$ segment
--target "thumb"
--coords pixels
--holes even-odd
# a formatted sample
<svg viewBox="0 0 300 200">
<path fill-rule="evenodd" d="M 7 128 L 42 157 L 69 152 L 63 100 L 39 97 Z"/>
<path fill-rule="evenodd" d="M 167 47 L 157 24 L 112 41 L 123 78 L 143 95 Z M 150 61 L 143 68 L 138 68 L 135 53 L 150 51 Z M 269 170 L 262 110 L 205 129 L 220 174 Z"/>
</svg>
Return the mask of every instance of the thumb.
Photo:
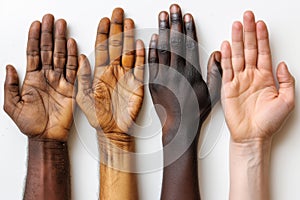
<svg viewBox="0 0 300 200">
<path fill-rule="evenodd" d="M 91 89 L 91 68 L 88 60 L 85 55 L 81 54 L 79 58 L 79 65 L 77 73 L 78 79 L 78 93 L 85 93 L 86 90 Z"/>
<path fill-rule="evenodd" d="M 222 70 L 220 62 L 221 60 L 221 53 L 218 51 L 216 51 L 212 53 L 209 59 L 207 69 L 207 84 L 211 100 L 211 103 L 212 107 L 219 101 L 220 97 L 221 86 L 222 80 Z"/>
<path fill-rule="evenodd" d="M 282 62 L 278 65 L 277 72 L 277 77 L 279 84 L 279 95 L 278 97 L 283 99 L 287 104 L 288 107 L 291 111 L 294 107 L 295 101 L 295 80 L 293 76 L 290 73 L 285 63 L 283 62 Z"/>
<path fill-rule="evenodd" d="M 6 68 L 6 77 L 4 87 L 4 109 L 7 114 L 11 117 L 13 117 L 13 114 L 16 108 L 17 108 L 17 104 L 20 100 L 19 84 L 19 80 L 18 75 L 14 67 L 10 65 L 7 65 Z"/>
</svg>

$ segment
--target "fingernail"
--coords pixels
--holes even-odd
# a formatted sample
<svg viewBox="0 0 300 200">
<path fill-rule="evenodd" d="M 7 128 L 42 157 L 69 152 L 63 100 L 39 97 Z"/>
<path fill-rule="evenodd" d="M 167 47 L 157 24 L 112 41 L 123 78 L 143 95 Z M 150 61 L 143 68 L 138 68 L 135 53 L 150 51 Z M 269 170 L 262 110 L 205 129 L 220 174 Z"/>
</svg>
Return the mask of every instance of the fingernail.
<svg viewBox="0 0 300 200">
<path fill-rule="evenodd" d="M 159 16 L 159 20 L 164 21 L 166 21 L 168 19 L 168 15 L 167 12 L 163 11 L 161 12 L 160 12 Z"/>
<path fill-rule="evenodd" d="M 279 68 L 280 73 L 282 74 L 286 73 L 287 69 L 287 67 L 285 63 L 286 62 L 281 62 L 280 65 L 283 66 Z"/>
<path fill-rule="evenodd" d="M 216 60 L 219 64 L 221 61 L 221 53 L 220 52 L 216 52 L 214 55 L 215 62 Z"/>
<path fill-rule="evenodd" d="M 152 41 L 156 41 L 158 39 L 158 35 L 157 34 L 153 34 L 151 38 Z"/>
<path fill-rule="evenodd" d="M 184 21 L 187 22 L 191 22 L 192 20 L 192 15 L 188 14 L 187 13 L 184 17 Z"/>
<path fill-rule="evenodd" d="M 170 13 L 179 13 L 180 11 L 180 7 L 176 4 L 172 4 L 174 5 L 171 5 L 170 9 Z"/>
</svg>

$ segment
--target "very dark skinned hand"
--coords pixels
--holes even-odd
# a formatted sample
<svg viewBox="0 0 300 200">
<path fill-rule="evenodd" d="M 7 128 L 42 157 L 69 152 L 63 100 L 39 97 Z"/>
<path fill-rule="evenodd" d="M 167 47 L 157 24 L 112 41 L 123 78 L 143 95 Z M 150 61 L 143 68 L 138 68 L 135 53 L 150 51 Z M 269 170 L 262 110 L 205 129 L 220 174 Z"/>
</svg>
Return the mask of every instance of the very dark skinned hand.
<svg viewBox="0 0 300 200">
<path fill-rule="evenodd" d="M 150 81 L 149 86 L 153 102 L 163 127 L 164 163 L 163 183 L 161 199 L 179 200 L 184 199 L 200 199 L 197 169 L 197 144 L 199 136 L 199 132 L 202 124 L 209 114 L 213 105 L 219 100 L 221 83 L 220 52 L 215 52 L 211 55 L 208 63 L 207 82 L 203 80 L 200 69 L 197 37 L 193 18 L 191 14 L 187 14 L 182 17 L 181 10 L 178 5 L 171 5 L 170 10 L 170 15 L 164 11 L 159 14 L 159 35 L 155 34 L 153 35 L 150 43 L 149 58 Z"/>
</svg>

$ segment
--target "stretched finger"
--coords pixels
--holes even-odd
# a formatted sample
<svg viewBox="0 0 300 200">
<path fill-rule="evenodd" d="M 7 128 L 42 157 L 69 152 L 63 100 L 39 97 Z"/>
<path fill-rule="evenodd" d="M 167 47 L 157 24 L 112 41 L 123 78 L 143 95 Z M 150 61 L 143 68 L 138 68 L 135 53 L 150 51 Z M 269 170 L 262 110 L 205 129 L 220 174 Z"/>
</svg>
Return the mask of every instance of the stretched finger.
<svg viewBox="0 0 300 200">
<path fill-rule="evenodd" d="M 254 14 L 250 11 L 246 11 L 244 14 L 243 21 L 244 19 L 244 44 L 245 64 L 245 68 L 248 69 L 255 69 L 257 64 L 257 45 L 256 30 L 256 26 Z"/>
<path fill-rule="evenodd" d="M 141 82 L 143 82 L 144 78 L 144 74 L 145 56 L 145 49 L 144 44 L 142 40 L 137 40 L 136 45 L 136 57 L 135 61 L 134 74 L 135 78 Z"/>
<path fill-rule="evenodd" d="M 40 35 L 41 23 L 38 21 L 36 21 L 31 24 L 28 35 L 27 50 L 27 66 L 26 70 L 27 72 L 31 72 L 39 69 L 40 55 L 40 48 L 39 50 L 40 42 Z"/>
<path fill-rule="evenodd" d="M 99 23 L 98 27 L 96 40 L 95 45 L 95 62 L 94 77 L 95 81 L 96 79 L 98 80 L 105 69 L 109 61 L 108 50 L 108 37 L 110 25 L 110 20 L 107 18 L 102 18 Z"/>
<path fill-rule="evenodd" d="M 74 84 L 75 80 L 76 80 L 76 76 L 78 67 L 78 54 L 77 45 L 75 40 L 71 38 L 71 39 L 68 40 L 67 45 L 68 54 L 67 57 L 66 74 L 66 79 L 69 83 Z"/>
<path fill-rule="evenodd" d="M 54 19 L 53 15 L 49 14 L 48 14 L 43 17 L 41 31 L 41 42 L 40 46 L 41 54 L 41 62 L 44 70 L 52 69 L 53 43 L 53 29 Z"/>
<path fill-rule="evenodd" d="M 201 72 L 201 71 L 199 63 L 198 41 L 197 40 L 196 28 L 194 22 L 193 16 L 190 14 L 186 14 L 184 17 L 184 27 L 186 35 L 186 41 L 185 45 L 186 53 L 186 62 L 187 70 L 191 68 L 189 67 L 193 67 L 195 68 Z"/>
<path fill-rule="evenodd" d="M 134 27 L 134 21 L 131 19 L 125 19 L 124 22 L 124 38 L 123 45 L 122 62 L 122 66 L 126 69 L 128 70 L 132 68 L 134 64 L 134 50 L 135 46 Z"/>
<path fill-rule="evenodd" d="M 268 31 L 266 25 L 263 21 L 260 21 L 256 23 L 257 35 L 258 56 L 257 65 L 258 69 L 264 69 L 270 71 L 272 71 L 272 62 L 270 46 L 269 41 Z"/>
<path fill-rule="evenodd" d="M 159 62 L 162 65 L 169 66 L 170 62 L 170 58 L 169 35 L 170 31 L 169 26 L 169 16 L 167 12 L 163 11 L 159 13 L 159 35 L 157 43 L 157 47 Z"/>
<path fill-rule="evenodd" d="M 234 74 L 233 75 L 233 70 L 231 58 L 231 47 L 228 41 L 224 41 L 221 46 L 221 65 L 223 73 L 223 77 L 222 79 L 224 85 L 226 83 L 232 81 Z"/>
<path fill-rule="evenodd" d="M 158 63 L 159 61 L 157 49 L 158 40 L 158 36 L 157 34 L 153 34 L 151 38 L 151 40 L 149 46 L 148 58 L 149 68 L 149 78 L 150 82 L 154 82 L 153 81 L 156 77 L 158 72 L 158 68 L 159 64 Z"/>
<path fill-rule="evenodd" d="M 171 57 L 170 66 L 175 68 L 176 69 L 183 70 L 185 63 L 183 58 L 185 49 L 184 40 L 183 28 L 183 24 L 181 10 L 179 6 L 175 4 L 172 4 L 170 8 L 170 18 L 171 22 L 170 33 L 170 45 Z"/>
<path fill-rule="evenodd" d="M 67 24 L 65 20 L 61 19 L 60 19 L 55 23 L 55 27 L 54 46 L 54 53 L 53 58 L 54 66 L 54 70 L 59 73 L 63 73 L 66 65 L 67 44 L 66 37 Z"/>
<path fill-rule="evenodd" d="M 20 100 L 19 84 L 19 80 L 18 75 L 14 67 L 10 65 L 9 64 L 6 68 L 6 77 L 4 87 L 4 109 L 7 114 L 12 118 L 15 116 L 13 116 L 16 108 L 17 109 L 18 109 L 17 104 Z"/>
<path fill-rule="evenodd" d="M 123 21 L 124 13 L 123 9 L 119 8 L 115 8 L 112 14 L 110 27 L 109 42 L 109 50 L 110 64 L 116 65 L 120 65 L 120 59 L 122 50 L 123 40 L 122 32 L 123 30 Z"/>
<path fill-rule="evenodd" d="M 239 22 L 234 22 L 232 26 L 232 60 L 233 70 L 237 73 L 243 71 L 245 66 L 244 50 L 243 31 L 243 25 Z"/>
</svg>

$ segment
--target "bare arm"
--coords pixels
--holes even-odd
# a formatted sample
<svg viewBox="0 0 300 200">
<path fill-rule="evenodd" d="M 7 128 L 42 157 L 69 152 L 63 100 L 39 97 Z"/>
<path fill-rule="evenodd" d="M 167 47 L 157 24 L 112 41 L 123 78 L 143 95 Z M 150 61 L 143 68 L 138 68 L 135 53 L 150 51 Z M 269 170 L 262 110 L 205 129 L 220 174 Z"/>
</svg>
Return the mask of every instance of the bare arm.
<svg viewBox="0 0 300 200">
<path fill-rule="evenodd" d="M 50 140 L 49 141 L 43 140 L 29 139 L 28 146 L 28 166 L 26 182 L 24 197 L 25 200 L 42 199 L 47 199 L 62 200 L 71 199 L 70 171 L 68 151 L 68 147 L 66 142 L 62 142 Z"/>
<path fill-rule="evenodd" d="M 273 136 L 280 128 L 290 112 L 293 110 L 295 102 L 295 86 L 294 79 L 284 63 L 280 63 L 276 73 L 279 84 L 279 88 L 276 87 L 272 69 L 272 62 L 267 27 L 263 21 L 256 22 L 252 12 L 248 11 L 244 15 L 244 26 L 239 22 L 235 22 L 232 27 L 232 42 L 231 46 L 227 41 L 222 44 L 222 64 L 223 72 L 222 103 L 224 110 L 226 121 L 231 133 L 230 152 L 230 199 L 235 200 L 246 199 L 266 200 L 270 199 L 269 188 L 269 164 L 271 144 Z"/>
<path fill-rule="evenodd" d="M 134 22 L 130 19 L 124 19 L 124 11 L 120 8 L 115 8 L 112 14 L 111 21 L 107 18 L 101 19 L 98 28 L 95 46 L 95 59 L 94 78 L 91 77 L 91 69 L 88 60 L 83 56 L 80 57 L 78 74 L 78 86 L 77 103 L 85 114 L 91 125 L 97 130 L 98 140 L 98 145 L 100 153 L 100 199 L 118 200 L 121 199 L 138 199 L 138 193 L 136 176 L 132 171 L 131 167 L 135 164 L 128 154 L 135 152 L 134 143 L 134 137 L 130 135 L 130 130 L 137 117 L 143 101 L 143 86 L 145 53 L 143 41 L 139 40 L 135 41 L 134 34 Z"/>
<path fill-rule="evenodd" d="M 150 44 L 149 57 L 149 64 L 150 80 L 149 87 L 152 99 L 161 122 L 163 135 L 162 141 L 164 148 L 164 166 L 161 199 L 166 200 L 196 199 L 200 199 L 199 185 L 198 180 L 198 168 L 197 149 L 199 134 L 202 124 L 210 112 L 215 102 L 219 100 L 221 83 L 221 76 L 219 63 L 221 54 L 217 52 L 213 53 L 210 58 L 208 66 L 207 83 L 203 80 L 199 63 L 198 45 L 196 31 L 194 21 L 191 14 L 187 14 L 182 18 L 180 6 L 173 4 L 170 8 L 170 23 L 168 12 L 162 11 L 159 15 L 159 35 L 153 34 Z"/>
<path fill-rule="evenodd" d="M 24 199 L 28 200 L 41 199 L 62 200 L 71 199 L 70 180 L 70 172 L 67 141 L 68 136 L 73 120 L 73 110 L 75 102 L 74 81 L 75 83 L 77 68 L 77 46 L 75 40 L 71 39 L 67 40 L 66 36 L 67 24 L 63 19 L 57 20 L 54 26 L 54 17 L 49 14 L 44 16 L 42 23 L 38 21 L 33 22 L 29 30 L 27 50 L 27 66 L 25 79 L 20 93 L 19 82 L 17 72 L 13 66 L 7 66 L 7 72 L 5 84 L 5 97 L 4 108 L 7 113 L 17 125 L 22 133 L 28 136 L 28 165 L 25 190 L 24 195 Z"/>
</svg>

